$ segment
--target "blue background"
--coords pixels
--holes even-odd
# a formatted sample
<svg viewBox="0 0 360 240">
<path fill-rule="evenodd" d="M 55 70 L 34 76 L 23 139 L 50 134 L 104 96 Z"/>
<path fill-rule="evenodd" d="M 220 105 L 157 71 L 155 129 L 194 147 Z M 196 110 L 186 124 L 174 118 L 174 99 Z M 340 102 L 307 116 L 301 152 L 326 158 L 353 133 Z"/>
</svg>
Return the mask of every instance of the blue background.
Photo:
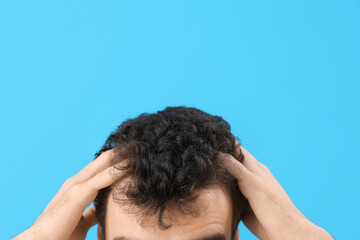
<svg viewBox="0 0 360 240">
<path fill-rule="evenodd" d="M 268 166 L 295 204 L 307 218 L 325 229 L 337 239 L 360 239 L 359 225 L 360 203 L 359 183 L 360 85 L 360 6 L 359 0 L 325 1 L 183 1 L 14 1 L 0 1 L 0 95 L 1 199 L 0 233 L 2 238 L 7 239 L 30 227 L 67 178 L 75 174 L 91 161 L 110 133 L 124 120 L 144 112 L 152 113 L 170 106 L 182 105 L 196 107 L 212 114 L 221 116 L 231 124 L 233 133 L 242 139 L 242 144 L 260 161 Z M 240 239 L 257 239 L 240 223 Z M 96 227 L 89 232 L 87 239 L 96 239 Z"/>
</svg>

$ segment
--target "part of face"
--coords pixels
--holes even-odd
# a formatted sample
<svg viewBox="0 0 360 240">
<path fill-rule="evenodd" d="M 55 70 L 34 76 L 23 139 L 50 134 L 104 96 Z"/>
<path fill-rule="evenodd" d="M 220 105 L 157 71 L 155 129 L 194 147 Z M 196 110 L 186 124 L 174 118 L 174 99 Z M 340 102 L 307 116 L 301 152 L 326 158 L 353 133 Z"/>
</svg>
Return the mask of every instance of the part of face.
<svg viewBox="0 0 360 240">
<path fill-rule="evenodd" d="M 155 215 L 147 217 L 144 227 L 139 224 L 134 214 L 130 214 L 117 203 L 113 201 L 111 193 L 109 195 L 106 213 L 105 225 L 106 240 L 113 240 L 119 237 L 118 240 L 193 240 L 207 239 L 205 237 L 214 235 L 218 233 L 225 235 L 225 240 L 231 240 L 232 210 L 232 202 L 228 192 L 222 185 L 217 185 L 210 188 L 201 189 L 196 192 L 199 196 L 197 202 L 206 207 L 200 211 L 200 216 L 195 218 L 190 215 L 185 215 L 175 211 L 171 211 L 170 216 L 165 210 L 164 215 L 164 223 L 173 225 L 166 230 L 161 230 L 158 226 L 157 219 Z M 103 239 L 100 227 L 98 228 L 98 238 Z M 176 222 L 173 221 L 167 222 L 169 215 L 172 219 L 176 219 Z M 238 229 L 235 238 L 239 238 Z"/>
</svg>

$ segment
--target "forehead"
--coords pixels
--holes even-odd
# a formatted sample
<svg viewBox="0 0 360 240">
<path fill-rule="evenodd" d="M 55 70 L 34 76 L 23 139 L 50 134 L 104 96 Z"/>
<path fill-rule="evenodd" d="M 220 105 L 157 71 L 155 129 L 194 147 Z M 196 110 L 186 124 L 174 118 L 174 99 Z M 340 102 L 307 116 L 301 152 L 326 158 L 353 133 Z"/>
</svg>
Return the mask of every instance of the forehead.
<svg viewBox="0 0 360 240">
<path fill-rule="evenodd" d="M 175 240 L 196 239 L 214 233 L 222 233 L 226 235 L 226 239 L 230 239 L 232 218 L 232 204 L 230 196 L 227 190 L 220 185 L 203 189 L 196 191 L 199 196 L 194 207 L 199 209 L 199 216 L 195 217 L 188 215 L 184 215 L 173 209 L 164 212 L 163 218 L 166 225 L 171 223 L 171 227 L 166 230 L 161 230 L 158 225 L 158 218 L 154 215 L 148 215 L 142 225 L 136 215 L 132 213 L 125 207 L 119 205 L 119 203 L 113 201 L 111 193 L 107 205 L 105 224 L 105 234 L 107 240 L 112 240 L 119 236 L 129 239 L 135 239 L 160 240 L 164 239 Z"/>
</svg>

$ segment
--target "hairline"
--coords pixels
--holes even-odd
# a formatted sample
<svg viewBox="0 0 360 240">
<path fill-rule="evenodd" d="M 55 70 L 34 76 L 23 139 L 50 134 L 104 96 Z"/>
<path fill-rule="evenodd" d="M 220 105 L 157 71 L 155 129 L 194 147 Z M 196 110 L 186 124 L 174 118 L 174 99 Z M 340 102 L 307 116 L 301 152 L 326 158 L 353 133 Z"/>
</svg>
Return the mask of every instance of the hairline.
<svg viewBox="0 0 360 240">
<path fill-rule="evenodd" d="M 196 191 L 206 189 L 212 189 L 217 186 L 223 187 L 230 197 L 231 207 L 231 214 L 232 212 L 231 219 L 231 238 L 232 240 L 235 234 L 236 228 L 233 230 L 232 228 L 234 224 L 234 211 L 233 211 L 235 204 L 233 198 L 232 198 L 230 189 L 223 183 L 219 181 L 213 180 L 207 185 L 203 187 L 195 189 L 193 190 Z M 104 211 L 104 227 L 99 221 L 99 228 L 100 226 L 103 233 L 104 240 L 106 240 L 105 227 L 106 229 L 106 219 L 108 206 L 108 202 L 113 195 L 114 191 L 113 187 L 115 186 L 111 185 L 107 188 L 109 188 L 109 192 L 107 197 L 103 211 Z M 129 200 L 128 206 L 137 206 Z M 176 211 L 177 209 L 178 208 L 174 207 L 169 209 L 172 210 Z M 151 214 L 147 214 L 143 217 L 147 217 Z M 241 220 L 236 224 L 238 225 Z M 195 203 L 198 200 L 196 199 Z M 126 238 L 123 240 L 127 240 Z"/>
</svg>

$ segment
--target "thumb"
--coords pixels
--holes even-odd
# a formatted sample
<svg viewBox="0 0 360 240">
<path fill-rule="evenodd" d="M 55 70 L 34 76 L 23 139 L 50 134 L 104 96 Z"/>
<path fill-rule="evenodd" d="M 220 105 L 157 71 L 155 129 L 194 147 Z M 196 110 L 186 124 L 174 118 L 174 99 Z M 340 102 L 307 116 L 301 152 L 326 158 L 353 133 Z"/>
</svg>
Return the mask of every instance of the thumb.
<svg viewBox="0 0 360 240">
<path fill-rule="evenodd" d="M 266 234 L 263 227 L 259 221 L 250 206 L 246 211 L 245 218 L 242 220 L 244 225 L 256 236 L 260 239 L 269 239 L 266 235 Z"/>
<path fill-rule="evenodd" d="M 95 209 L 96 209 L 94 205 L 93 205 L 87 209 L 83 214 L 83 218 L 82 219 L 84 228 L 85 228 L 87 232 L 90 228 L 98 223 L 98 221 L 95 214 Z"/>
<path fill-rule="evenodd" d="M 97 219 L 95 215 L 95 206 L 93 205 L 87 209 L 83 214 L 78 224 L 75 229 L 72 233 L 69 239 L 70 240 L 85 240 L 88 230 L 93 226 L 98 223 Z"/>
</svg>

